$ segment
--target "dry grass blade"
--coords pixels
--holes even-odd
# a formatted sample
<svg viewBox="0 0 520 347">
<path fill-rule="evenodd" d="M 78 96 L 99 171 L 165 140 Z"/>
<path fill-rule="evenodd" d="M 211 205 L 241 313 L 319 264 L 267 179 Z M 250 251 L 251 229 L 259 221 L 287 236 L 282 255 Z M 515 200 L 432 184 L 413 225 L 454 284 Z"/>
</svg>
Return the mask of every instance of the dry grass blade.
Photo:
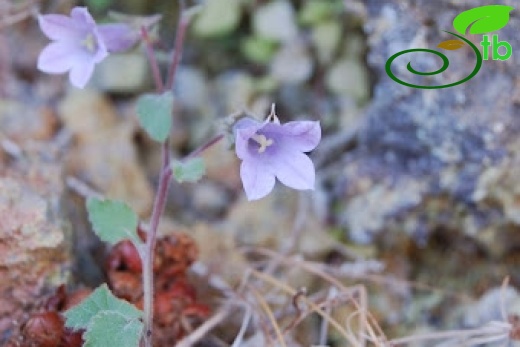
<svg viewBox="0 0 520 347">
<path fill-rule="evenodd" d="M 36 1 L 32 0 L 25 1 L 16 3 L 12 2 L 6 2 L 0 5 L 0 29 L 13 25 L 26 19 L 32 16 L 36 16 L 38 10 L 37 8 Z"/>
<path fill-rule="evenodd" d="M 248 286 L 248 290 L 253 294 L 263 310 L 266 314 L 274 329 L 277 336 L 279 342 L 281 346 L 286 347 L 287 347 L 284 340 L 283 335 L 278 324 L 277 323 L 272 311 L 269 306 L 265 300 L 255 289 L 250 286 Z"/>
<path fill-rule="evenodd" d="M 503 321 L 493 321 L 482 327 L 475 329 L 461 330 L 457 330 L 418 335 L 390 340 L 390 346 L 403 345 L 413 342 L 431 340 L 449 339 L 437 347 L 460 346 L 463 344 L 468 346 L 481 345 L 489 343 L 497 343 L 503 341 L 506 346 L 510 338 L 514 327 L 511 323 L 507 321 L 507 316 L 505 304 L 505 292 L 509 283 L 509 276 L 502 281 L 500 303 L 500 310 Z"/>
<path fill-rule="evenodd" d="M 324 319 L 323 319 L 321 323 L 320 330 L 319 341 L 319 345 L 325 345 L 328 333 L 328 321 Z M 332 300 L 336 295 L 337 290 L 334 288 L 330 288 L 327 297 L 328 300 Z M 330 305 L 327 305 L 326 309 L 325 307 L 325 312 L 330 315 L 332 309 Z"/>
<path fill-rule="evenodd" d="M 505 338 L 508 338 L 511 327 L 510 323 L 500 322 L 492 322 L 481 328 L 465 330 L 456 330 L 426 334 L 409 336 L 391 340 L 383 346 L 397 346 L 419 341 L 447 339 L 451 339 L 455 345 L 452 346 L 460 346 L 461 343 L 465 343 L 468 345 L 477 345 L 489 342 L 497 342 Z"/>
<path fill-rule="evenodd" d="M 217 313 L 207 320 L 189 335 L 185 337 L 176 344 L 175 347 L 190 347 L 206 336 L 206 334 L 224 321 L 230 314 L 231 308 L 226 306 L 221 308 Z"/>
<path fill-rule="evenodd" d="M 251 319 L 252 315 L 252 311 L 250 307 L 249 306 L 245 306 L 245 311 L 244 316 L 241 327 L 231 347 L 240 347 L 242 343 L 244 335 Z"/>
<path fill-rule="evenodd" d="M 357 341 L 356 337 L 351 334 L 338 322 L 317 305 L 313 302 L 304 297 L 301 299 L 311 308 L 311 312 L 316 312 L 331 325 L 349 342 L 351 347 L 362 347 L 362 345 Z M 272 277 L 255 270 L 253 270 L 252 274 L 262 280 L 269 283 L 274 286 L 279 288 L 288 294 L 292 296 L 296 295 L 297 291 L 293 288 L 283 283 Z"/>
<path fill-rule="evenodd" d="M 385 344 L 387 340 L 384 333 L 375 319 L 368 313 L 367 304 L 366 292 L 363 286 L 357 286 L 349 288 L 345 286 L 337 279 L 325 272 L 322 264 L 317 264 L 300 259 L 289 258 L 268 249 L 260 248 L 255 248 L 246 250 L 269 257 L 276 258 L 280 263 L 293 268 L 298 267 L 321 278 L 337 288 L 345 295 L 349 295 L 350 300 L 357 310 L 364 311 L 360 317 L 360 326 L 362 330 L 360 332 L 360 339 L 362 347 L 366 344 L 365 340 L 367 337 L 372 341 L 380 341 Z M 357 296 L 360 299 L 358 303 Z"/>
</svg>

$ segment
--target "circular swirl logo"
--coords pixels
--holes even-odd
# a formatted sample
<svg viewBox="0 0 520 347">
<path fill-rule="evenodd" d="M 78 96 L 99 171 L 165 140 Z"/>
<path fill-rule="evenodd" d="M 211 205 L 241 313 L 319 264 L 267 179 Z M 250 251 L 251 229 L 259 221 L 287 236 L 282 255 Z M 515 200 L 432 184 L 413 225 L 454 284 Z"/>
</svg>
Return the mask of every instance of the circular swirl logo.
<svg viewBox="0 0 520 347">
<path fill-rule="evenodd" d="M 444 31 L 459 39 L 448 40 L 440 43 L 437 47 L 448 50 L 458 50 L 466 44 L 471 47 L 476 57 L 476 63 L 471 73 L 463 79 L 449 84 L 434 86 L 412 84 L 397 77 L 392 71 L 391 66 L 395 59 L 403 55 L 410 53 L 422 52 L 436 55 L 442 59 L 442 65 L 438 70 L 427 72 L 422 72 L 417 70 L 412 67 L 411 62 L 408 62 L 407 69 L 411 74 L 422 76 L 431 76 L 439 74 L 445 71 L 449 66 L 449 59 L 445 54 L 431 49 L 425 49 L 421 48 L 404 50 L 392 55 L 387 61 L 385 65 L 385 69 L 389 77 L 398 83 L 409 87 L 423 89 L 438 89 L 452 87 L 466 82 L 475 76 L 479 71 L 482 66 L 483 60 L 489 59 L 489 48 L 492 47 L 492 56 L 494 60 L 508 60 L 512 53 L 512 47 L 507 41 L 498 41 L 498 35 L 493 35 L 493 40 L 491 43 L 486 35 L 480 44 L 483 48 L 483 56 L 477 46 L 463 36 L 469 28 L 469 34 L 484 34 L 501 29 L 509 22 L 509 14 L 514 8 L 510 6 L 500 5 L 487 5 L 465 11 L 456 16 L 453 22 L 453 26 L 461 35 L 448 31 Z M 505 54 L 498 52 L 501 47 L 505 48 Z"/>
<path fill-rule="evenodd" d="M 452 87 L 463 83 L 474 77 L 479 71 L 482 65 L 482 56 L 478 48 L 472 43 L 464 37 L 448 31 L 446 32 L 459 38 L 469 45 L 473 50 L 476 56 L 476 64 L 472 72 L 468 76 L 461 80 L 449 84 L 436 86 L 415 85 L 404 81 L 400 79 L 392 72 L 391 67 L 392 62 L 398 57 L 409 53 L 420 52 L 432 53 L 440 57 L 443 62 L 442 66 L 437 70 L 430 72 L 421 72 L 416 70 L 411 66 L 411 62 L 408 62 L 407 66 L 407 70 L 416 75 L 427 76 L 436 75 L 445 71 L 449 65 L 449 61 L 446 55 L 437 51 L 429 49 L 422 49 L 420 48 L 401 51 L 391 56 L 386 62 L 385 69 L 390 78 L 391 78 L 396 82 L 409 87 L 424 89 L 438 89 Z"/>
</svg>

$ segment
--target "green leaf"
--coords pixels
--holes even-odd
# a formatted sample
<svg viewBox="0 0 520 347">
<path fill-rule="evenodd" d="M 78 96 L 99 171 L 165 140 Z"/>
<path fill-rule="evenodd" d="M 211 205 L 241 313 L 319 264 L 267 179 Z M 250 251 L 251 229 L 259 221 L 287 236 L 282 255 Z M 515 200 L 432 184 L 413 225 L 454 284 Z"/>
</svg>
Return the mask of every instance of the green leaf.
<svg viewBox="0 0 520 347">
<path fill-rule="evenodd" d="M 123 240 L 128 239 L 132 240 L 136 244 L 143 243 L 137 234 L 138 218 L 136 214 L 124 202 L 109 200 L 103 200 L 95 198 L 89 198 L 87 202 L 87 207 L 89 219 L 95 232 L 100 238 L 103 241 L 111 244 L 115 244 Z"/>
<path fill-rule="evenodd" d="M 145 94 L 138 98 L 136 109 L 138 117 L 141 124 L 150 137 L 156 141 L 162 143 L 169 137 L 172 125 L 173 96 L 169 91 L 160 95 L 154 94 Z"/>
<path fill-rule="evenodd" d="M 267 64 L 272 58 L 275 52 L 276 52 L 277 44 L 275 41 L 259 37 L 253 36 L 248 38 L 241 42 L 241 50 L 245 57 L 256 63 Z"/>
<path fill-rule="evenodd" d="M 143 329 L 143 323 L 137 319 L 129 319 L 123 315 L 117 312 L 103 311 L 98 314 L 92 319 L 89 327 L 84 336 L 85 342 L 83 346 L 86 347 L 102 347 L 115 346 L 138 347 Z"/>
<path fill-rule="evenodd" d="M 99 287 L 89 296 L 79 304 L 73 307 L 65 312 L 66 326 L 72 328 L 73 330 L 84 329 L 88 329 L 90 326 L 93 318 L 101 312 L 107 312 L 116 313 L 120 315 L 128 321 L 138 319 L 142 316 L 142 312 L 133 305 L 125 301 L 114 296 L 105 283 Z"/>
<path fill-rule="evenodd" d="M 334 2 L 329 0 L 330 1 L 310 1 L 306 2 L 300 11 L 298 17 L 300 23 L 304 25 L 315 25 L 321 22 L 325 21 L 334 14 L 335 8 Z"/>
<path fill-rule="evenodd" d="M 456 30 L 463 35 L 465 35 L 467 28 L 471 26 L 469 34 L 483 34 L 495 31 L 500 29 L 507 25 L 510 15 L 510 13 L 514 8 L 510 6 L 500 5 L 488 5 L 486 6 L 477 7 L 460 13 L 453 21 L 453 25 Z"/>
<path fill-rule="evenodd" d="M 205 173 L 205 166 L 204 161 L 200 158 L 194 158 L 184 162 L 176 162 L 172 163 L 172 169 L 174 178 L 180 183 L 185 182 L 195 182 L 202 178 Z"/>
<path fill-rule="evenodd" d="M 91 10 L 95 12 L 100 12 L 106 9 L 111 5 L 113 1 L 111 0 L 87 0 L 86 3 L 87 7 Z"/>
</svg>

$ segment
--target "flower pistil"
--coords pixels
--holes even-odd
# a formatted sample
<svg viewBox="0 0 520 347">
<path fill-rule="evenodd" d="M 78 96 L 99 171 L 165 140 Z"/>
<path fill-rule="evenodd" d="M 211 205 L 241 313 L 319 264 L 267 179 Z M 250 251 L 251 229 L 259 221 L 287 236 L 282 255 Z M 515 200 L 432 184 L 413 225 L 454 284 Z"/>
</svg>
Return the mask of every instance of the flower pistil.
<svg viewBox="0 0 520 347">
<path fill-rule="evenodd" d="M 97 47 L 97 45 L 93 34 L 89 33 L 85 39 L 81 42 L 82 46 L 84 46 L 89 52 L 93 53 L 96 51 Z"/>
<path fill-rule="evenodd" d="M 264 153 L 266 149 L 274 143 L 274 140 L 272 139 L 268 139 L 265 135 L 261 134 L 256 134 L 252 136 L 251 139 L 258 143 L 260 146 L 258 149 L 258 153 Z"/>
</svg>

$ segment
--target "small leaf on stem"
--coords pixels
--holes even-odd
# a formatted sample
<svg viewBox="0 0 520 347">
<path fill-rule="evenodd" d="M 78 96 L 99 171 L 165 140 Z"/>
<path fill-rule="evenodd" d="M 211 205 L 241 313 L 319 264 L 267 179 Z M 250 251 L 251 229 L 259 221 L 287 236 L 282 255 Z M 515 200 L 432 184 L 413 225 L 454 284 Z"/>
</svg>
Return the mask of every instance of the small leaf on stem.
<svg viewBox="0 0 520 347">
<path fill-rule="evenodd" d="M 138 218 L 134 211 L 123 202 L 110 200 L 103 200 L 95 198 L 89 198 L 87 202 L 87 207 L 89 219 L 95 232 L 103 242 L 107 242 L 113 245 L 125 239 L 129 239 L 136 245 L 143 244 L 137 233 Z"/>
<path fill-rule="evenodd" d="M 66 320 L 66 326 L 72 328 L 73 330 L 84 329 L 90 330 L 92 319 L 100 313 L 116 313 L 120 316 L 127 322 L 141 318 L 142 312 L 133 305 L 124 300 L 118 298 L 113 295 L 106 284 L 103 284 L 79 304 L 68 310 L 64 313 Z M 106 346 L 111 346 L 111 344 L 106 344 Z"/>
<path fill-rule="evenodd" d="M 174 178 L 180 183 L 185 182 L 196 182 L 204 176 L 205 172 L 205 166 L 204 161 L 200 158 L 193 158 L 183 162 L 172 162 L 172 169 Z"/>
<path fill-rule="evenodd" d="M 156 141 L 162 143 L 169 137 L 172 125 L 173 96 L 170 92 L 166 92 L 160 95 L 154 94 L 146 94 L 139 97 L 136 108 L 138 117 L 141 124 L 150 137 Z"/>
<path fill-rule="evenodd" d="M 138 319 L 129 319 L 120 313 L 113 311 L 102 311 L 92 318 L 89 327 L 84 335 L 85 341 L 84 347 L 118 346 L 133 347 L 138 347 L 143 329 L 143 323 Z"/>
</svg>

